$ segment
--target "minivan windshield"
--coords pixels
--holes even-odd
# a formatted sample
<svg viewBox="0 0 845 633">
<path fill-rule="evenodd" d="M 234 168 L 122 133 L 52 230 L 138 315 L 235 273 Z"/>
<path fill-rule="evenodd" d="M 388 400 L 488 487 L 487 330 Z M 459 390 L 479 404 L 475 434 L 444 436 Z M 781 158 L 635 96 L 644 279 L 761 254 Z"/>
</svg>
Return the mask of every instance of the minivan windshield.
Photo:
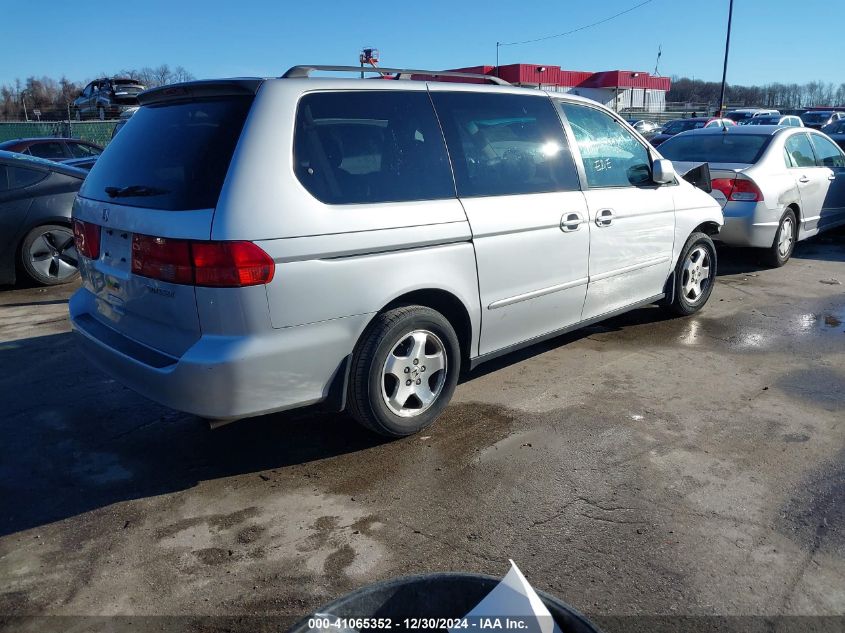
<svg viewBox="0 0 845 633">
<path fill-rule="evenodd" d="M 664 157 L 674 161 L 753 164 L 759 159 L 771 139 L 770 135 L 730 134 L 719 133 L 710 135 L 704 134 L 677 135 L 660 145 L 660 152 Z"/>
<path fill-rule="evenodd" d="M 107 147 L 84 182 L 79 196 L 92 199 L 172 211 L 210 208 L 215 207 L 237 142 L 252 101 L 252 96 L 228 97 L 145 106 L 139 109 Z"/>
</svg>

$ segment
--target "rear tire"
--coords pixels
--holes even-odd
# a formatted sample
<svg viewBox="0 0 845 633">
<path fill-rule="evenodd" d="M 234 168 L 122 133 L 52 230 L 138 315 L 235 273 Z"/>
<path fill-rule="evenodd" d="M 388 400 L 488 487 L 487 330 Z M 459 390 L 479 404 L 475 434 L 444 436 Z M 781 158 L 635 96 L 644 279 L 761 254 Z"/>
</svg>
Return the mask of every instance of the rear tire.
<svg viewBox="0 0 845 633">
<path fill-rule="evenodd" d="M 49 286 L 67 283 L 76 279 L 80 275 L 77 269 L 78 263 L 78 257 L 75 246 L 73 232 L 69 227 L 58 225 L 42 225 L 32 229 L 23 240 L 20 250 L 20 263 L 22 269 L 30 279 L 39 284 Z"/>
<path fill-rule="evenodd" d="M 694 232 L 688 239 L 681 253 L 674 275 L 674 299 L 667 307 L 677 315 L 686 316 L 693 314 L 702 308 L 708 300 L 712 291 L 716 276 L 717 266 L 717 259 L 715 247 L 711 238 L 703 232 Z"/>
<path fill-rule="evenodd" d="M 361 424 L 374 432 L 393 438 L 411 435 L 432 424 L 448 404 L 454 392 L 460 370 L 460 346 L 453 327 L 443 315 L 430 308 L 417 305 L 407 305 L 388 310 L 376 316 L 362 336 L 353 355 L 348 392 L 349 413 Z"/>
<path fill-rule="evenodd" d="M 794 249 L 797 231 L 797 223 L 794 211 L 788 207 L 781 218 L 772 246 L 766 250 L 765 262 L 772 267 L 782 267 L 790 258 Z"/>
</svg>

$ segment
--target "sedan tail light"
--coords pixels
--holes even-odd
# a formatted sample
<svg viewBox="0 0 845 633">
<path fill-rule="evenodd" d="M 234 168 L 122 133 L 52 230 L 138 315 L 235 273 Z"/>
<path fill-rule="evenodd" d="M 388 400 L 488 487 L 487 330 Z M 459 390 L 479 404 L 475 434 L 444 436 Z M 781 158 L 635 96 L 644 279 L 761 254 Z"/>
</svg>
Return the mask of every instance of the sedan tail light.
<svg viewBox="0 0 845 633">
<path fill-rule="evenodd" d="M 756 202 L 763 201 L 764 197 L 762 192 L 753 180 L 738 178 L 726 178 L 712 179 L 712 188 L 721 191 L 729 201 L 752 201 Z"/>
<path fill-rule="evenodd" d="M 268 254 L 252 242 L 238 241 L 199 241 L 174 239 L 135 234 L 132 243 L 132 270 L 134 274 L 171 283 L 211 287 L 243 287 L 269 283 L 273 278 L 276 264 Z"/>
<path fill-rule="evenodd" d="M 80 256 L 95 260 L 99 258 L 100 244 L 100 233 L 101 227 L 95 224 L 74 219 L 73 226 L 74 239 L 77 252 Z"/>
</svg>

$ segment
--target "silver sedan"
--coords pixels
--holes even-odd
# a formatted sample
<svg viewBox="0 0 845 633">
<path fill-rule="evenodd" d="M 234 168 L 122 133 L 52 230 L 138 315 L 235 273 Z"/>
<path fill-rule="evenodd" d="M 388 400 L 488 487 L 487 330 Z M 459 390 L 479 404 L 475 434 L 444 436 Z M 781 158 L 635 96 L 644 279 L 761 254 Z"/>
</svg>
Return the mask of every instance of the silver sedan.
<svg viewBox="0 0 845 633">
<path fill-rule="evenodd" d="M 780 267 L 790 258 L 795 242 L 845 223 L 845 153 L 825 134 L 807 127 L 749 126 L 695 130 L 679 134 L 661 145 L 660 150 L 664 157 L 677 162 L 695 163 L 708 162 L 712 178 L 712 195 L 723 207 L 725 223 L 717 239 L 730 245 L 766 248 L 769 264 Z"/>
</svg>

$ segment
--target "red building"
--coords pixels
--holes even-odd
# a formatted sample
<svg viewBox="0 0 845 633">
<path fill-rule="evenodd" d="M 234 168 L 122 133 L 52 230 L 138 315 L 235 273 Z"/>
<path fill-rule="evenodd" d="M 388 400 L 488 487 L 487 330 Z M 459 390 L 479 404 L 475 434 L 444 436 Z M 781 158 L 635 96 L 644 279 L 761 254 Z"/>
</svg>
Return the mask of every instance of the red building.
<svg viewBox="0 0 845 633">
<path fill-rule="evenodd" d="M 595 100 L 617 111 L 630 108 L 641 109 L 652 112 L 660 112 L 665 109 L 666 95 L 671 85 L 670 78 L 653 76 L 643 71 L 618 70 L 599 72 L 592 72 L 565 70 L 559 66 L 534 64 L 511 64 L 501 66 L 497 69 L 493 66 L 479 66 L 453 69 L 451 70 L 498 76 L 515 85 L 571 93 Z"/>
</svg>

